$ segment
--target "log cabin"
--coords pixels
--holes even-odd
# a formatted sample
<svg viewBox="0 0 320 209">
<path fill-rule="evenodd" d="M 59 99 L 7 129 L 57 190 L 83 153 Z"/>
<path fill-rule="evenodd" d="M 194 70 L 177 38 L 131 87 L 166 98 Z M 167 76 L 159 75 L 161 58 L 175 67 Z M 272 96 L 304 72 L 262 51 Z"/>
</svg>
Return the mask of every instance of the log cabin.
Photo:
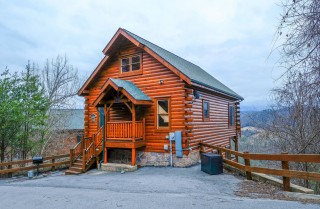
<svg viewBox="0 0 320 209">
<path fill-rule="evenodd" d="M 70 152 L 71 164 L 67 174 L 74 174 L 85 172 L 92 164 L 102 162 L 102 167 L 112 163 L 128 163 L 134 166 L 166 166 L 170 165 L 184 167 L 198 163 L 200 158 L 199 145 L 200 141 L 210 144 L 228 146 L 232 143 L 237 150 L 237 141 L 240 134 L 240 102 L 244 99 L 198 66 L 158 46 L 123 28 L 119 28 L 103 50 L 104 57 L 90 76 L 79 90 L 78 95 L 84 97 L 85 101 L 84 132 L 84 138 Z"/>
</svg>

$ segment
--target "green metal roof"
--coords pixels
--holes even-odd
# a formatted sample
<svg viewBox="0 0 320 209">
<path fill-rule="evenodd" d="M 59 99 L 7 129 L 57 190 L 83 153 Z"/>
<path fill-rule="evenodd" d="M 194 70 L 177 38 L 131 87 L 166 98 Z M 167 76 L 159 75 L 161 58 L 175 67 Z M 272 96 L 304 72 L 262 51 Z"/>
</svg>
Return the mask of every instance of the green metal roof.
<svg viewBox="0 0 320 209">
<path fill-rule="evenodd" d="M 151 100 L 144 92 L 142 92 L 136 85 L 129 81 L 118 79 L 110 78 L 111 81 L 115 83 L 118 87 L 122 87 L 124 89 L 136 100 L 152 101 Z"/>
<path fill-rule="evenodd" d="M 214 90 L 241 100 L 244 98 L 242 97 L 226 86 L 216 79 L 214 77 L 198 66 L 172 53 L 146 40 L 138 36 L 127 30 L 123 29 L 131 36 L 136 40 L 146 46 L 161 57 L 188 77 L 190 78 L 192 82 L 203 85 Z"/>
</svg>

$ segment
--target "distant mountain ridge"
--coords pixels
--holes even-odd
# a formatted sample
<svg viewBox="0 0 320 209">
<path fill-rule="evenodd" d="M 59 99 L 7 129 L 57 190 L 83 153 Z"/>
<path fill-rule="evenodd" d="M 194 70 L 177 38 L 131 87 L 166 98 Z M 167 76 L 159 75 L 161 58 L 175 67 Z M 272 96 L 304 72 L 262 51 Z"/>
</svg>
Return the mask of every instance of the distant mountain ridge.
<svg viewBox="0 0 320 209">
<path fill-rule="evenodd" d="M 270 122 L 272 118 L 272 110 L 268 109 L 264 110 L 258 111 L 241 111 L 240 115 L 241 123 L 241 127 L 245 127 L 249 126 L 256 127 L 263 127 L 263 125 Z"/>
</svg>

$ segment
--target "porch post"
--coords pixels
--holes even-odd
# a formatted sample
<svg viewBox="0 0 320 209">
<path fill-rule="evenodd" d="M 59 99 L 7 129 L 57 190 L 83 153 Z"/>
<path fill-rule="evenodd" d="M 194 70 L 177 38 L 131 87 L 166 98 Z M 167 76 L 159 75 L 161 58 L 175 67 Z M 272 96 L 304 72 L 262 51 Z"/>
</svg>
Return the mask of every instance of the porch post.
<svg viewBox="0 0 320 209">
<path fill-rule="evenodd" d="M 107 147 L 104 147 L 104 164 L 108 163 L 107 162 Z"/>
<path fill-rule="evenodd" d="M 105 165 L 107 162 L 107 149 L 106 145 L 107 135 L 107 127 L 108 115 L 107 106 L 105 103 L 104 108 L 104 127 L 103 142 L 102 146 L 103 152 L 103 161 Z"/>
<path fill-rule="evenodd" d="M 133 102 L 132 103 L 132 142 L 135 142 L 135 121 L 136 115 L 135 106 Z"/>
<path fill-rule="evenodd" d="M 134 148 L 132 148 L 132 165 L 133 167 L 136 163 L 136 149 Z"/>
<path fill-rule="evenodd" d="M 132 103 L 132 139 L 133 145 L 134 147 L 135 139 L 135 129 L 136 115 L 135 106 L 133 102 Z M 132 148 L 132 165 L 134 166 L 136 163 L 136 149 L 134 148 Z"/>
<path fill-rule="evenodd" d="M 238 145 L 238 133 L 236 137 L 234 137 L 235 147 L 235 151 L 238 151 L 239 150 Z M 236 162 L 239 162 L 238 156 L 236 156 Z"/>
</svg>

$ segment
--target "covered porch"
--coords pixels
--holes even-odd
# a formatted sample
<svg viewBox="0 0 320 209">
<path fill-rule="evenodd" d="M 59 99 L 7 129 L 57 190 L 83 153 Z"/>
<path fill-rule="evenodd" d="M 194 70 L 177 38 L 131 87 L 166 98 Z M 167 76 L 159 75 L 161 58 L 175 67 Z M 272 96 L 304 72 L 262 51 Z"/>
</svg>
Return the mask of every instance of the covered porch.
<svg viewBox="0 0 320 209">
<path fill-rule="evenodd" d="M 145 139 L 145 111 L 152 103 L 151 99 L 136 86 L 132 82 L 118 79 L 109 78 L 103 86 L 100 93 L 94 102 L 93 105 L 99 109 L 99 113 L 104 115 L 103 119 L 100 119 L 99 124 L 103 130 L 103 148 L 104 146 L 103 159 L 104 163 L 108 163 L 108 149 L 112 148 L 131 149 L 132 153 L 131 162 L 132 166 L 136 164 L 136 149 L 146 146 Z"/>
</svg>

